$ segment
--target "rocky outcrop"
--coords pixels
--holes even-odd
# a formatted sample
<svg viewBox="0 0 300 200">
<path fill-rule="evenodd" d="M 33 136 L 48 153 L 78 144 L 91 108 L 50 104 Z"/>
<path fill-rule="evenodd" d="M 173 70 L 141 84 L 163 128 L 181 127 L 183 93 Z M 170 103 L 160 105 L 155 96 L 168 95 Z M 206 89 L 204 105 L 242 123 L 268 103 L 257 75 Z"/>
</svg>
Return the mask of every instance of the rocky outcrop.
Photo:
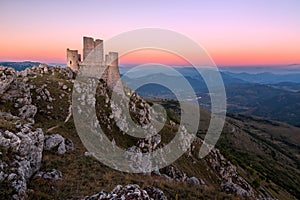
<svg viewBox="0 0 300 200">
<path fill-rule="evenodd" d="M 32 102 L 30 91 L 30 86 L 27 84 L 28 78 L 23 78 L 23 77 L 19 79 L 17 78 L 21 75 L 15 71 L 11 68 L 8 68 L 0 67 L 0 74 L 1 78 L 0 83 L 0 87 L 1 101 L 5 102 L 9 102 L 13 103 L 14 108 L 20 108 L 25 105 L 30 105 Z"/>
<path fill-rule="evenodd" d="M 51 150 L 55 149 L 59 155 L 65 154 L 67 151 L 71 151 L 75 149 L 73 142 L 69 139 L 65 139 L 65 138 L 58 134 L 53 134 L 51 135 L 45 135 L 44 145 L 44 149 L 47 150 Z"/>
<path fill-rule="evenodd" d="M 24 71 L 26 71 L 24 75 L 26 76 L 28 74 L 49 74 L 54 75 L 56 73 L 65 78 L 66 79 L 73 79 L 75 77 L 75 73 L 69 68 L 68 67 L 64 68 L 58 66 L 56 67 L 50 67 L 45 64 L 41 64 L 37 67 L 35 67 L 35 66 L 30 69 L 31 68 L 28 68 Z"/>
<path fill-rule="evenodd" d="M 221 188 L 225 191 L 229 193 L 235 193 L 238 195 L 246 197 L 255 197 L 257 196 L 255 191 L 247 181 L 238 174 L 236 167 L 232 164 L 222 155 L 218 149 L 214 148 L 211 152 L 210 156 L 206 159 L 217 173 L 219 175 L 221 183 Z"/>
<path fill-rule="evenodd" d="M 1 126 L 0 131 L 0 148 L 1 152 L 0 161 L 0 182 L 5 182 L 13 189 L 12 194 L 13 199 L 24 199 L 26 196 L 27 185 L 27 181 L 39 168 L 41 163 L 43 147 L 44 135 L 42 129 L 34 129 L 31 125 L 27 123 L 23 123 L 21 119 L 16 117 L 8 118 L 6 114 L 6 121 L 14 121 L 16 122 L 9 124 L 14 127 L 12 131 L 4 130 Z"/>
<path fill-rule="evenodd" d="M 38 67 L 28 68 L 20 72 L 15 71 L 14 69 L 0 66 L 0 125 L 0 173 L 1 195 L 5 195 L 5 198 L 22 199 L 26 199 L 27 182 L 40 168 L 44 146 L 44 134 L 41 128 L 35 128 L 35 123 L 34 119 L 38 111 L 38 106 L 33 104 L 33 91 L 37 94 L 34 98 L 47 102 L 51 102 L 55 99 L 51 95 L 46 84 L 39 87 L 28 80 L 34 79 L 46 73 L 53 75 L 57 74 L 67 80 L 73 78 L 74 74 L 71 70 L 58 67 L 52 68 L 43 64 Z M 61 173 L 57 171 L 38 172 L 41 177 L 57 179 L 61 179 Z M 61 145 L 62 152 L 75 149 L 72 141 L 63 138 L 63 142 Z"/>
<path fill-rule="evenodd" d="M 12 68 L 8 68 L 1 66 L 0 67 L 0 95 L 2 95 L 9 87 L 11 83 L 15 80 L 16 76 L 16 72 Z"/>
<path fill-rule="evenodd" d="M 123 199 L 148 200 L 167 200 L 167 198 L 162 191 L 156 188 L 152 187 L 145 188 L 144 190 L 140 188 L 140 186 L 135 184 L 131 184 L 129 185 L 124 186 L 120 185 L 117 185 L 112 191 L 108 193 L 103 191 L 91 196 L 85 198 L 85 200 L 108 200 Z"/>
<path fill-rule="evenodd" d="M 158 147 L 161 142 L 161 135 L 157 134 L 156 134 L 152 136 L 144 139 L 139 140 L 138 145 L 140 149 L 144 152 L 150 152 L 154 150 Z"/>
<path fill-rule="evenodd" d="M 151 119 L 150 111 L 149 108 L 150 108 L 149 104 L 140 97 L 136 92 L 132 92 L 128 91 L 131 95 L 130 97 L 129 108 L 132 113 L 135 113 L 136 117 L 137 118 L 140 125 L 146 125 L 150 123 Z"/>
</svg>

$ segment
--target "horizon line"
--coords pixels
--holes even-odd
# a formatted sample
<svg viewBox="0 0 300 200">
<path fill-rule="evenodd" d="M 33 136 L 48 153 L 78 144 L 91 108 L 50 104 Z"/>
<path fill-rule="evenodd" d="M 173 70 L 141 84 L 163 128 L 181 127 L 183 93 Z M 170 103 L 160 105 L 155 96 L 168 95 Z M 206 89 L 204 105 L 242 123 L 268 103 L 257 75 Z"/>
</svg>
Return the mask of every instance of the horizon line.
<svg viewBox="0 0 300 200">
<path fill-rule="evenodd" d="M 224 65 L 220 64 L 216 64 L 217 67 L 225 68 L 243 67 L 293 67 L 300 68 L 300 63 L 280 63 L 278 64 L 226 64 Z M 21 60 L 23 61 L 17 60 L 0 60 L 0 64 L 2 62 L 14 62 L 18 63 L 27 62 L 35 62 L 45 64 L 59 64 L 66 65 L 66 62 L 56 62 L 54 61 L 46 62 L 34 60 Z M 121 63 L 120 66 L 123 67 L 128 67 L 133 66 L 140 65 L 140 63 Z M 172 63 L 173 64 L 168 64 L 169 66 L 176 67 L 190 67 L 193 65 L 187 65 Z"/>
</svg>

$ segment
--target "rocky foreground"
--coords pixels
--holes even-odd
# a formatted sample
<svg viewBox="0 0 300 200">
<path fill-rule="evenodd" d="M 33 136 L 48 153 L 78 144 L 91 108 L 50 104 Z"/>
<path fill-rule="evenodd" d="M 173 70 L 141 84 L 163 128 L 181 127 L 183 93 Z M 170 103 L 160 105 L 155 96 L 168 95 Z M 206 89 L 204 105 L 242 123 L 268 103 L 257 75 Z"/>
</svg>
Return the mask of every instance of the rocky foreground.
<svg viewBox="0 0 300 200">
<path fill-rule="evenodd" d="M 78 157 L 87 160 L 83 165 L 89 162 L 89 174 L 94 174 L 99 180 L 83 180 L 87 185 L 94 181 L 98 187 L 89 187 L 99 192 L 88 194 L 84 191 L 74 190 L 65 190 L 65 198 L 84 199 L 159 199 L 164 200 L 169 198 L 176 199 L 180 193 L 172 193 L 176 187 L 195 189 L 202 194 L 209 193 L 211 198 L 218 193 L 223 194 L 213 198 L 248 198 L 252 199 L 265 197 L 251 186 L 238 172 L 237 167 L 232 164 L 222 155 L 218 149 L 214 149 L 203 161 L 194 156 L 196 151 L 202 143 L 201 139 L 195 140 L 188 153 L 179 161 L 149 175 L 137 175 L 139 180 L 144 185 L 119 183 L 113 177 L 127 177 L 127 175 L 111 170 L 104 166 L 97 168 L 100 164 L 93 158 L 93 152 L 86 152 L 76 134 L 70 135 L 69 131 L 74 133 L 74 125 L 72 120 L 71 97 L 75 74 L 68 68 L 41 66 L 18 72 L 11 68 L 0 67 L 0 186 L 0 198 L 25 199 L 30 197 L 41 198 L 41 191 L 37 191 L 42 187 L 41 183 L 45 184 L 46 191 L 56 192 L 60 190 L 59 184 L 66 182 L 65 188 L 73 184 L 69 175 L 70 171 L 76 171 L 76 167 L 72 168 L 67 165 L 62 166 L 51 164 L 56 159 L 63 163 L 72 160 L 75 164 Z M 146 139 L 134 141 L 130 141 L 126 148 L 135 152 L 143 152 L 152 151 L 166 144 L 165 136 L 160 133 Z M 151 120 L 149 111 L 150 105 L 133 92 L 129 109 L 140 125 L 147 124 Z M 99 112 L 98 120 L 108 128 L 117 144 L 121 137 L 111 117 L 103 112 Z M 103 98 L 103 107 L 109 96 L 109 91 L 104 82 L 97 91 Z M 98 175 L 97 171 L 105 170 L 104 174 L 112 174 L 111 180 L 99 186 L 99 181 L 102 175 Z M 180 127 L 170 119 L 166 128 L 167 132 Z M 118 110 L 118 106 L 113 104 L 112 109 Z M 60 134 L 59 130 L 66 133 L 67 137 Z M 171 191 L 166 185 L 173 185 Z M 77 171 L 74 176 L 81 172 Z M 122 125 L 127 126 L 124 121 Z M 153 188 L 152 184 L 158 186 Z M 53 198 L 48 196 L 44 198 Z"/>
</svg>

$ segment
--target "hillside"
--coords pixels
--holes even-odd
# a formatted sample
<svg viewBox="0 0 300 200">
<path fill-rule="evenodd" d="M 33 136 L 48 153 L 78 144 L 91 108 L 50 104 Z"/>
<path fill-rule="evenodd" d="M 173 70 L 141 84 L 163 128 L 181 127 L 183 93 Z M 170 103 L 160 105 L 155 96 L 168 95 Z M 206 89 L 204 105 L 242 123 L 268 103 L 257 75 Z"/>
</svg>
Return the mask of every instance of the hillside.
<svg viewBox="0 0 300 200">
<path fill-rule="evenodd" d="M 71 99 L 75 74 L 69 68 L 49 67 L 42 65 L 18 73 L 10 68 L 0 67 L 1 84 L 0 91 L 0 151 L 0 196 L 4 198 L 24 199 L 81 199 L 88 196 L 93 200 L 103 194 L 108 200 L 110 195 L 119 195 L 119 197 L 128 195 L 139 195 L 135 191 L 139 191 L 140 197 L 158 199 L 251 199 L 267 197 L 282 199 L 294 199 L 299 198 L 299 133 L 300 129 L 286 124 L 240 115 L 229 115 L 221 138 L 217 146 L 205 159 L 200 159 L 196 156 L 202 141 L 203 135 L 210 119 L 210 114 L 203 109 L 201 113 L 201 124 L 198 134 L 198 139 L 194 141 L 192 148 L 172 165 L 150 174 L 133 174 L 116 171 L 102 164 L 93 157 L 93 152 L 87 152 L 76 131 L 72 116 Z M 154 140 L 151 138 L 139 140 L 123 134 L 113 120 L 109 117 L 111 113 L 109 99 L 111 92 L 107 87 L 105 82 L 100 82 L 97 89 L 96 102 L 97 117 L 107 136 L 119 146 L 125 149 L 133 149 L 138 152 L 146 152 L 162 147 L 172 139 L 179 127 L 178 102 L 158 99 L 150 99 L 144 100 L 135 93 L 131 95 L 130 113 L 133 119 L 141 125 L 149 123 L 149 108 L 152 102 L 160 103 L 167 109 L 168 117 L 167 122 Z"/>
<path fill-rule="evenodd" d="M 245 173 L 245 179 L 252 183 L 254 187 L 264 193 L 266 192 L 272 196 L 275 196 L 279 199 L 287 199 L 282 195 L 278 195 L 282 192 L 278 189 L 282 187 L 299 198 L 300 170 L 299 172 L 300 160 L 299 156 L 300 150 L 300 128 L 289 125 L 285 123 L 267 120 L 263 118 L 248 116 L 237 114 L 227 113 L 227 120 L 221 136 L 217 144 L 217 146 L 226 158 L 228 159 L 240 169 L 241 174 Z M 201 110 L 201 126 L 197 135 L 202 138 L 205 136 L 207 124 L 211 116 L 207 111 Z M 179 113 L 178 108 L 178 103 L 175 101 L 164 100 L 164 101 L 152 99 L 152 101 L 159 102 L 174 111 L 172 113 L 174 117 Z"/>
</svg>

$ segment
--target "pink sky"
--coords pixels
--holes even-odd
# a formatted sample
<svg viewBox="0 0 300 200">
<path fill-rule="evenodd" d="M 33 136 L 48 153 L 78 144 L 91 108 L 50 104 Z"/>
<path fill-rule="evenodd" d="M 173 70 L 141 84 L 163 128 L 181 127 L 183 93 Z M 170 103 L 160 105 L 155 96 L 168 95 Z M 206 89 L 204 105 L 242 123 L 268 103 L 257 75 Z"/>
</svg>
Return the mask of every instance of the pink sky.
<svg viewBox="0 0 300 200">
<path fill-rule="evenodd" d="M 135 0 L 123 1 L 119 0 L 105 1 L 69 1 L 63 0 L 43 1 L 33 0 L 23 1 L 19 0 L 13 1 L 5 0 L 0 2 L 0 22 L 1 26 L 0 37 L 0 61 L 18 61 L 29 60 L 45 62 L 55 62 L 64 63 L 66 48 L 82 50 L 82 35 L 88 35 L 97 38 L 108 39 L 114 35 L 135 29 L 151 27 L 168 29 L 178 32 L 187 36 L 203 46 L 218 65 L 259 65 L 300 63 L 300 0 L 249 0 L 241 1 L 237 0 L 191 1 L 168 0 L 140 1 Z M 122 63 L 128 63 L 143 62 L 147 55 L 140 54 L 142 53 L 121 58 Z M 174 57 L 165 55 L 154 55 L 162 62 L 174 64 Z"/>
</svg>

